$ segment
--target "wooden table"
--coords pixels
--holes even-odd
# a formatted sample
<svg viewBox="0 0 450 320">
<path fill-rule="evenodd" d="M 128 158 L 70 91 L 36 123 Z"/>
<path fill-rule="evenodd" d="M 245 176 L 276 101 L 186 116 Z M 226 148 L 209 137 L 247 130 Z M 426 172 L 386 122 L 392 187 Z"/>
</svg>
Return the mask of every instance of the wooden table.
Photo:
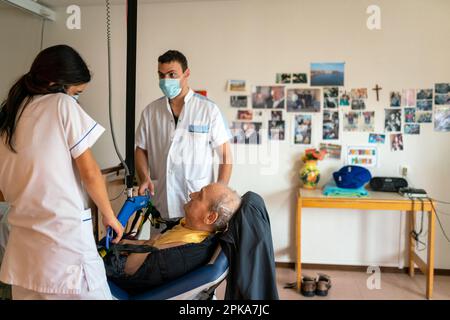
<svg viewBox="0 0 450 320">
<path fill-rule="evenodd" d="M 302 269 L 301 266 L 301 226 L 302 208 L 318 208 L 368 210 L 386 210 L 405 211 L 409 213 L 408 235 L 409 267 L 409 275 L 413 278 L 415 265 L 417 265 L 426 277 L 426 297 L 430 300 L 432 296 L 434 272 L 434 249 L 435 227 L 435 210 L 430 201 L 426 199 L 423 200 L 423 206 L 420 200 L 413 201 L 394 193 L 368 191 L 370 196 L 362 198 L 349 198 L 324 196 L 321 189 L 314 190 L 300 189 L 298 195 L 297 203 L 296 226 L 296 234 L 297 256 L 296 262 L 297 282 L 297 288 L 300 290 Z M 412 235 L 412 231 L 415 230 L 415 221 L 416 211 L 423 211 L 428 213 L 428 232 L 427 255 L 427 261 L 426 263 L 415 253 L 415 240 Z"/>
</svg>

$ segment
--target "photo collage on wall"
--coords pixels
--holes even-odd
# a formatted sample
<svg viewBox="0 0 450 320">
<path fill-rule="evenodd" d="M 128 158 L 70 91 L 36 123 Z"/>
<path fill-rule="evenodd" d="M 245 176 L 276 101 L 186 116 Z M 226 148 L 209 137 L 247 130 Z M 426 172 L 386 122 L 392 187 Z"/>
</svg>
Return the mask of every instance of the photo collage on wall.
<svg viewBox="0 0 450 320">
<path fill-rule="evenodd" d="M 408 121 L 414 121 L 414 120 L 410 113 L 416 111 L 411 108 L 404 108 L 402 111 L 402 107 L 408 106 L 412 107 L 415 106 L 416 100 L 416 90 L 404 89 L 401 91 L 390 91 L 389 96 L 389 108 L 385 108 L 384 121 L 384 131 L 389 133 L 389 143 L 391 151 L 402 151 L 403 149 L 402 121 L 404 125 L 404 129 L 408 128 L 412 128 L 412 123 L 407 123 L 407 118 L 406 113 L 409 112 Z M 382 138 L 375 135 L 371 138 L 375 141 L 370 143 L 381 143 L 377 141 L 383 140 L 384 143 L 386 136 L 382 134 Z M 403 113 L 405 117 L 402 117 Z M 371 137 L 369 137 L 370 142 Z"/>
<path fill-rule="evenodd" d="M 273 141 L 285 141 L 291 139 L 294 145 L 312 145 L 313 114 L 322 113 L 322 141 L 340 140 L 340 112 L 342 112 L 342 132 L 368 132 L 368 145 L 389 143 L 391 151 L 404 151 L 403 135 L 419 135 L 421 131 L 421 124 L 432 123 L 434 118 L 434 131 L 450 132 L 450 83 L 436 83 L 434 89 L 405 89 L 388 91 L 389 103 L 384 110 L 384 133 L 375 133 L 375 112 L 367 109 L 368 89 L 361 87 L 348 89 L 344 87 L 344 63 L 311 63 L 310 82 L 308 88 L 308 75 L 304 73 L 276 73 L 274 85 L 253 85 L 249 95 L 246 80 L 229 80 L 230 107 L 238 109 L 236 119 L 231 125 L 234 143 L 253 144 L 260 144 L 263 139 L 260 132 L 267 122 L 267 139 Z M 290 137 L 286 123 L 289 118 L 293 120 Z M 295 87 L 302 83 L 304 87 Z"/>
<path fill-rule="evenodd" d="M 429 88 L 419 89 L 404 89 L 401 91 L 390 91 L 390 108 L 385 110 L 385 131 L 390 133 L 389 139 L 391 151 L 400 151 L 404 150 L 404 146 L 403 135 L 421 135 L 421 125 L 425 124 L 429 124 L 433 122 L 433 104 L 434 106 L 434 130 L 447 132 L 450 131 L 450 83 L 435 83 L 434 90 Z M 375 136 L 369 137 L 370 143 L 378 143 Z"/>
<path fill-rule="evenodd" d="M 450 132 L 450 83 L 436 83 L 435 86 L 435 101 L 434 126 L 434 130 L 440 132 Z"/>
<path fill-rule="evenodd" d="M 311 82 L 308 88 L 308 73 L 295 72 L 276 73 L 274 85 L 253 85 L 249 94 L 246 80 L 229 80 L 227 84 L 227 90 L 230 94 L 230 106 L 236 109 L 236 121 L 232 122 L 230 126 L 234 143 L 251 144 L 260 144 L 266 138 L 261 136 L 261 130 L 267 121 L 267 140 L 272 141 L 284 141 L 291 139 L 292 143 L 310 145 L 312 137 L 312 113 L 321 113 L 324 100 L 323 119 L 323 140 L 338 140 L 340 126 L 338 108 L 341 100 L 350 103 L 350 95 L 346 96 L 345 91 L 341 97 L 341 87 L 344 83 L 344 63 L 312 63 L 309 78 Z M 291 138 L 287 138 L 287 131 L 286 120 L 293 120 Z M 322 91 L 322 86 L 327 86 Z"/>
<path fill-rule="evenodd" d="M 433 94 L 433 90 L 431 89 L 420 89 L 417 91 L 416 100 L 416 121 L 419 123 L 431 123 L 432 121 Z"/>
<path fill-rule="evenodd" d="M 230 126 L 230 130 L 232 135 L 232 143 L 239 144 L 261 144 L 261 136 L 260 132 L 262 125 L 262 121 L 263 115 L 261 111 L 249 109 L 248 92 L 247 84 L 245 80 L 229 80 L 227 86 L 227 90 L 230 94 L 230 107 L 238 109 L 236 113 L 237 114 L 236 119 L 239 121 L 233 121 Z"/>
</svg>

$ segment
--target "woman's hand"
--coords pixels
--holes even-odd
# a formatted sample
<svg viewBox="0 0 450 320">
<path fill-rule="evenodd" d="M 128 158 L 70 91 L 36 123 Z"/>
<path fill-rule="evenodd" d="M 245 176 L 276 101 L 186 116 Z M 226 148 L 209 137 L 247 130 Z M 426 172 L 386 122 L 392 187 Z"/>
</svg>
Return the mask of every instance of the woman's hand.
<svg viewBox="0 0 450 320">
<path fill-rule="evenodd" d="M 116 233 L 116 237 L 112 240 L 112 243 L 116 244 L 120 241 L 123 235 L 124 229 L 122 225 L 114 215 L 106 217 L 107 216 L 102 216 L 102 221 L 105 228 L 111 227 Z"/>
</svg>

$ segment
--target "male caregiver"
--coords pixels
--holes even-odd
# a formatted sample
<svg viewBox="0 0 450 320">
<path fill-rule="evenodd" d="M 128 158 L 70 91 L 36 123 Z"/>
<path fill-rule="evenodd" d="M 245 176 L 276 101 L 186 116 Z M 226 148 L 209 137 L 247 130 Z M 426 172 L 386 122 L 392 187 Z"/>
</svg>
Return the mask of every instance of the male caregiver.
<svg viewBox="0 0 450 320">
<path fill-rule="evenodd" d="M 216 104 L 205 97 L 194 92 L 188 85 L 190 71 L 186 57 L 179 51 L 171 50 L 158 57 L 158 64 L 159 86 L 163 93 L 163 97 L 153 102 L 143 110 L 136 134 L 136 147 L 135 152 L 136 170 L 140 181 L 139 194 L 144 194 L 147 188 L 153 196 L 152 202 L 163 218 L 172 219 L 184 216 L 183 206 L 189 199 L 189 194 L 200 190 L 205 186 L 216 181 L 227 185 L 231 177 L 232 167 L 230 141 L 231 135 L 225 120 Z M 217 181 L 214 176 L 214 156 L 215 152 L 219 158 L 219 165 Z"/>
</svg>

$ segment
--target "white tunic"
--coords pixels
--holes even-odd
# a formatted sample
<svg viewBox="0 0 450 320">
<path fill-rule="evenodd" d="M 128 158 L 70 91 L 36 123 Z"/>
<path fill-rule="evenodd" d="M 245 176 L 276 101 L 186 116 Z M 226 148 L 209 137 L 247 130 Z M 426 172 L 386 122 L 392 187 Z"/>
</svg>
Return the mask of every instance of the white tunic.
<svg viewBox="0 0 450 320">
<path fill-rule="evenodd" d="M 198 190 L 214 181 L 214 150 L 230 140 L 231 135 L 226 122 L 217 105 L 205 97 L 190 90 L 184 99 L 185 103 L 175 128 L 174 118 L 167 98 L 163 97 L 153 102 L 143 110 L 136 134 L 136 146 L 147 151 L 151 178 L 155 186 L 155 195 L 152 202 L 164 218 L 184 217 L 183 205 L 189 200 L 189 194 Z"/>
<path fill-rule="evenodd" d="M 53 294 L 79 294 L 83 285 L 87 282 L 89 289 L 94 290 L 106 284 L 106 276 L 103 263 L 97 251 L 93 233 L 90 210 L 86 210 L 86 202 L 77 169 L 73 159 L 78 157 L 95 143 L 105 130 L 85 113 L 72 97 L 59 93 L 35 97 L 25 109 L 18 123 L 14 138 L 16 153 L 10 151 L 4 141 L 0 142 L 0 189 L 11 207 L 8 219 L 11 229 L 5 254 L 0 273 L 0 281 L 38 292 Z"/>
</svg>

